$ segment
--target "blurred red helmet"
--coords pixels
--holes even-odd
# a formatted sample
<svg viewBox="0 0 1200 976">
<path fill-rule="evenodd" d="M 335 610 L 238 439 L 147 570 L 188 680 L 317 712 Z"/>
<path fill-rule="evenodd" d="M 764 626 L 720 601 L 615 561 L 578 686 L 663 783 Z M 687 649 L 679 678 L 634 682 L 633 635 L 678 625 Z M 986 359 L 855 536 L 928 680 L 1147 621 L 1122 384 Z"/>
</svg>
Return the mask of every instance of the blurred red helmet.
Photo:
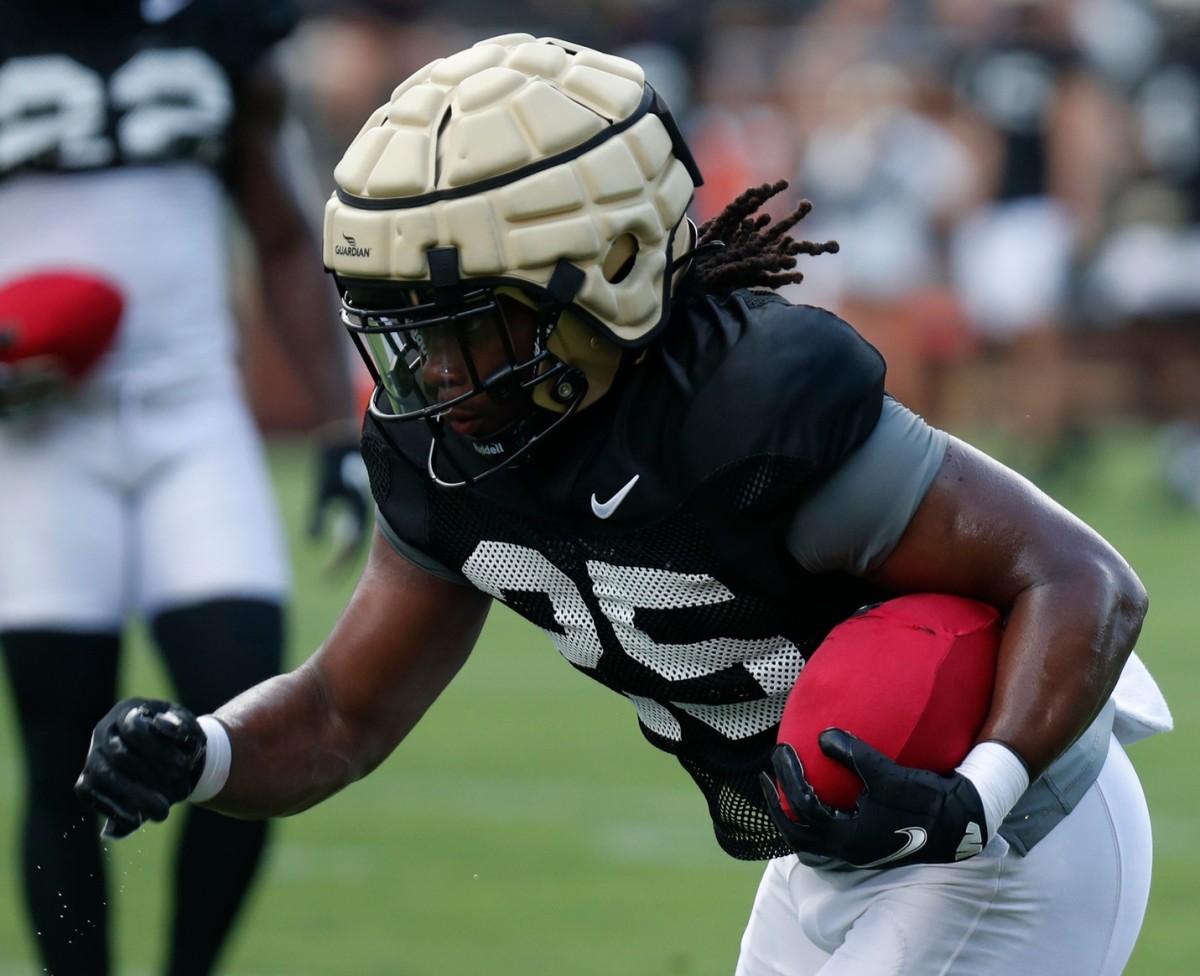
<svg viewBox="0 0 1200 976">
<path fill-rule="evenodd" d="M 31 274 L 0 284 L 0 407 L 13 408 L 32 404 L 66 383 L 77 381 L 86 375 L 113 343 L 123 310 L 124 298 L 116 286 L 94 275 L 72 271 L 56 270 Z"/>
<path fill-rule="evenodd" d="M 919 594 L 900 597 L 867 608 L 833 628 L 802 670 L 788 698 L 777 740 L 793 745 L 815 794 L 829 806 L 851 811 L 864 785 L 852 771 L 822 754 L 816 737 L 831 726 L 853 733 L 904 766 L 949 773 L 962 761 L 973 745 L 990 706 L 1003 623 L 997 608 L 974 600 L 942 594 Z"/>
</svg>

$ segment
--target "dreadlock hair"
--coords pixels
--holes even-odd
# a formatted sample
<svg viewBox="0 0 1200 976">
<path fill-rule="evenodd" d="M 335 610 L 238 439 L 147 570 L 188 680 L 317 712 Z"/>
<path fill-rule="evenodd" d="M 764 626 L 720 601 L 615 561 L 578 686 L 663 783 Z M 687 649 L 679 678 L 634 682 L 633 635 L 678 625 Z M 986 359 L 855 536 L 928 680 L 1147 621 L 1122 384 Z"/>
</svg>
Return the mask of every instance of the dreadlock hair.
<svg viewBox="0 0 1200 976">
<path fill-rule="evenodd" d="M 684 287 L 689 294 L 724 296 L 740 288 L 774 288 L 803 281 L 803 274 L 795 270 L 797 254 L 814 255 L 839 252 L 837 241 L 818 243 L 795 239 L 788 232 L 813 209 L 811 202 L 805 199 L 787 216 L 773 223 L 769 214 L 755 214 L 766 202 L 790 186 L 787 180 L 749 188 L 700 227 L 696 246 L 692 253 L 693 261 Z"/>
</svg>

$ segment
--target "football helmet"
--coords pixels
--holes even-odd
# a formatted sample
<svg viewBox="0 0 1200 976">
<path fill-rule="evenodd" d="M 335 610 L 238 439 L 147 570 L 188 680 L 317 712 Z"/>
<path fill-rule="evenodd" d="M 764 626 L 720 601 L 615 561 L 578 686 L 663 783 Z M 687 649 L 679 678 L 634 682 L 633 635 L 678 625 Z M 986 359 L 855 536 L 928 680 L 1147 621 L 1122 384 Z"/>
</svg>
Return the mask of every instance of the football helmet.
<svg viewBox="0 0 1200 976">
<path fill-rule="evenodd" d="M 342 317 L 377 384 L 368 409 L 381 420 L 425 420 L 431 432 L 428 474 L 442 485 L 464 485 L 512 462 L 572 414 L 591 405 L 612 385 L 628 350 L 647 344 L 668 322 L 671 292 L 695 243 L 695 228 L 685 213 L 702 178 L 668 109 L 634 62 L 550 38 L 513 34 L 492 38 L 417 71 L 370 117 L 335 169 L 336 188 L 324 211 L 324 260 L 342 295 Z M 468 475 L 438 446 L 448 434 L 462 434 L 489 464 Z M 468 400 L 481 395 L 503 407 L 500 428 L 475 423 Z M 485 364 L 478 351 L 486 347 L 503 353 Z M 438 376 L 453 373 L 466 378 L 438 385 Z M 439 474 L 441 456 L 457 473 Z"/>
<path fill-rule="evenodd" d="M 111 345 L 117 333 L 125 301 L 118 287 L 95 275 L 72 270 L 53 269 L 29 274 L 0 285 L 0 417 L 33 409 L 88 374 Z"/>
</svg>

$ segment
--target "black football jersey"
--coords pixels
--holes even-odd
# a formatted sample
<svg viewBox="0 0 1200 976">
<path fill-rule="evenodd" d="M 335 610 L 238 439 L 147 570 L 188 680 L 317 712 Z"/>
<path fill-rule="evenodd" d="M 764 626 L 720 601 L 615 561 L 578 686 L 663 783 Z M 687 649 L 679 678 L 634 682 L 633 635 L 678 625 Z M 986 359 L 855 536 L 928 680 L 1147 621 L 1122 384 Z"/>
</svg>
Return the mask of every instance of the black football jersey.
<svg viewBox="0 0 1200 976">
<path fill-rule="evenodd" d="M 6 0 L 0 7 L 0 179 L 22 172 L 70 172 L 191 160 L 215 167 L 222 165 L 239 82 L 269 48 L 293 28 L 296 14 L 287 0 L 68 0 L 46 4 L 37 0 Z"/>
<path fill-rule="evenodd" d="M 675 756 L 704 791 L 720 846 L 735 857 L 755 860 L 790 853 L 766 813 L 757 774 L 767 770 L 785 700 L 804 662 L 832 626 L 881 594 L 849 573 L 806 573 L 786 550 L 785 527 L 806 496 L 871 432 L 882 410 L 884 367 L 881 357 L 842 320 L 817 308 L 791 305 L 774 295 L 740 292 L 724 300 L 707 299 L 676 311 L 672 325 L 616 390 L 563 425 L 529 460 L 466 488 L 439 488 L 426 474 L 430 435 L 424 424 L 367 420 L 363 450 L 384 528 L 400 548 L 451 570 L 541 627 L 573 666 L 632 700 L 646 739 Z M 458 460 L 469 466 L 472 450 L 460 442 Z"/>
</svg>

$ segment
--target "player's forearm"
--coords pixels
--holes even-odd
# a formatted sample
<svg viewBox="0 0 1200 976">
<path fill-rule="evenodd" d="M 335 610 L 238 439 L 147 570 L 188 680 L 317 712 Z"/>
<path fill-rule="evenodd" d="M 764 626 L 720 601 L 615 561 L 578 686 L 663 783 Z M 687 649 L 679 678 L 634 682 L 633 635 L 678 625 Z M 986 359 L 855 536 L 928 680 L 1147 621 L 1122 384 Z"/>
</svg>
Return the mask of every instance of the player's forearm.
<svg viewBox="0 0 1200 976">
<path fill-rule="evenodd" d="M 1010 745 L 1025 761 L 1034 779 L 1085 730 L 1106 702 L 1137 639 L 1147 607 L 1147 597 L 1139 580 L 1120 558 L 1101 559 L 1092 560 L 1087 573 L 1029 589 L 1013 606 L 1002 644 L 993 704 L 979 739 L 995 739 Z"/>
<path fill-rule="evenodd" d="M 972 447 L 952 438 L 943 466 L 897 547 L 871 579 L 896 592 L 949 592 L 972 596 L 1008 611 L 992 704 L 980 738 L 1003 741 L 1021 756 L 1035 778 L 1083 732 L 1104 705 L 1137 638 L 1147 606 L 1146 592 L 1131 567 L 1102 537 L 1018 475 Z"/>
<path fill-rule="evenodd" d="M 245 692 L 216 711 L 215 716 L 228 731 L 232 753 L 227 780 L 217 795 L 203 806 L 236 817 L 256 819 L 293 814 L 313 806 L 362 776 L 379 761 L 365 736 L 352 730 L 331 708 L 313 668 L 308 663 L 294 671 L 273 678 Z"/>
<path fill-rule="evenodd" d="M 377 533 L 363 573 L 347 607 L 320 648 L 300 668 L 257 685 L 217 710 L 216 717 L 228 731 L 232 755 L 227 779 L 205 806 L 237 817 L 258 818 L 290 814 L 306 809 L 368 773 L 387 757 L 414 727 L 469 656 L 483 626 L 491 600 L 485 593 L 432 576 L 404 559 Z"/>
</svg>

